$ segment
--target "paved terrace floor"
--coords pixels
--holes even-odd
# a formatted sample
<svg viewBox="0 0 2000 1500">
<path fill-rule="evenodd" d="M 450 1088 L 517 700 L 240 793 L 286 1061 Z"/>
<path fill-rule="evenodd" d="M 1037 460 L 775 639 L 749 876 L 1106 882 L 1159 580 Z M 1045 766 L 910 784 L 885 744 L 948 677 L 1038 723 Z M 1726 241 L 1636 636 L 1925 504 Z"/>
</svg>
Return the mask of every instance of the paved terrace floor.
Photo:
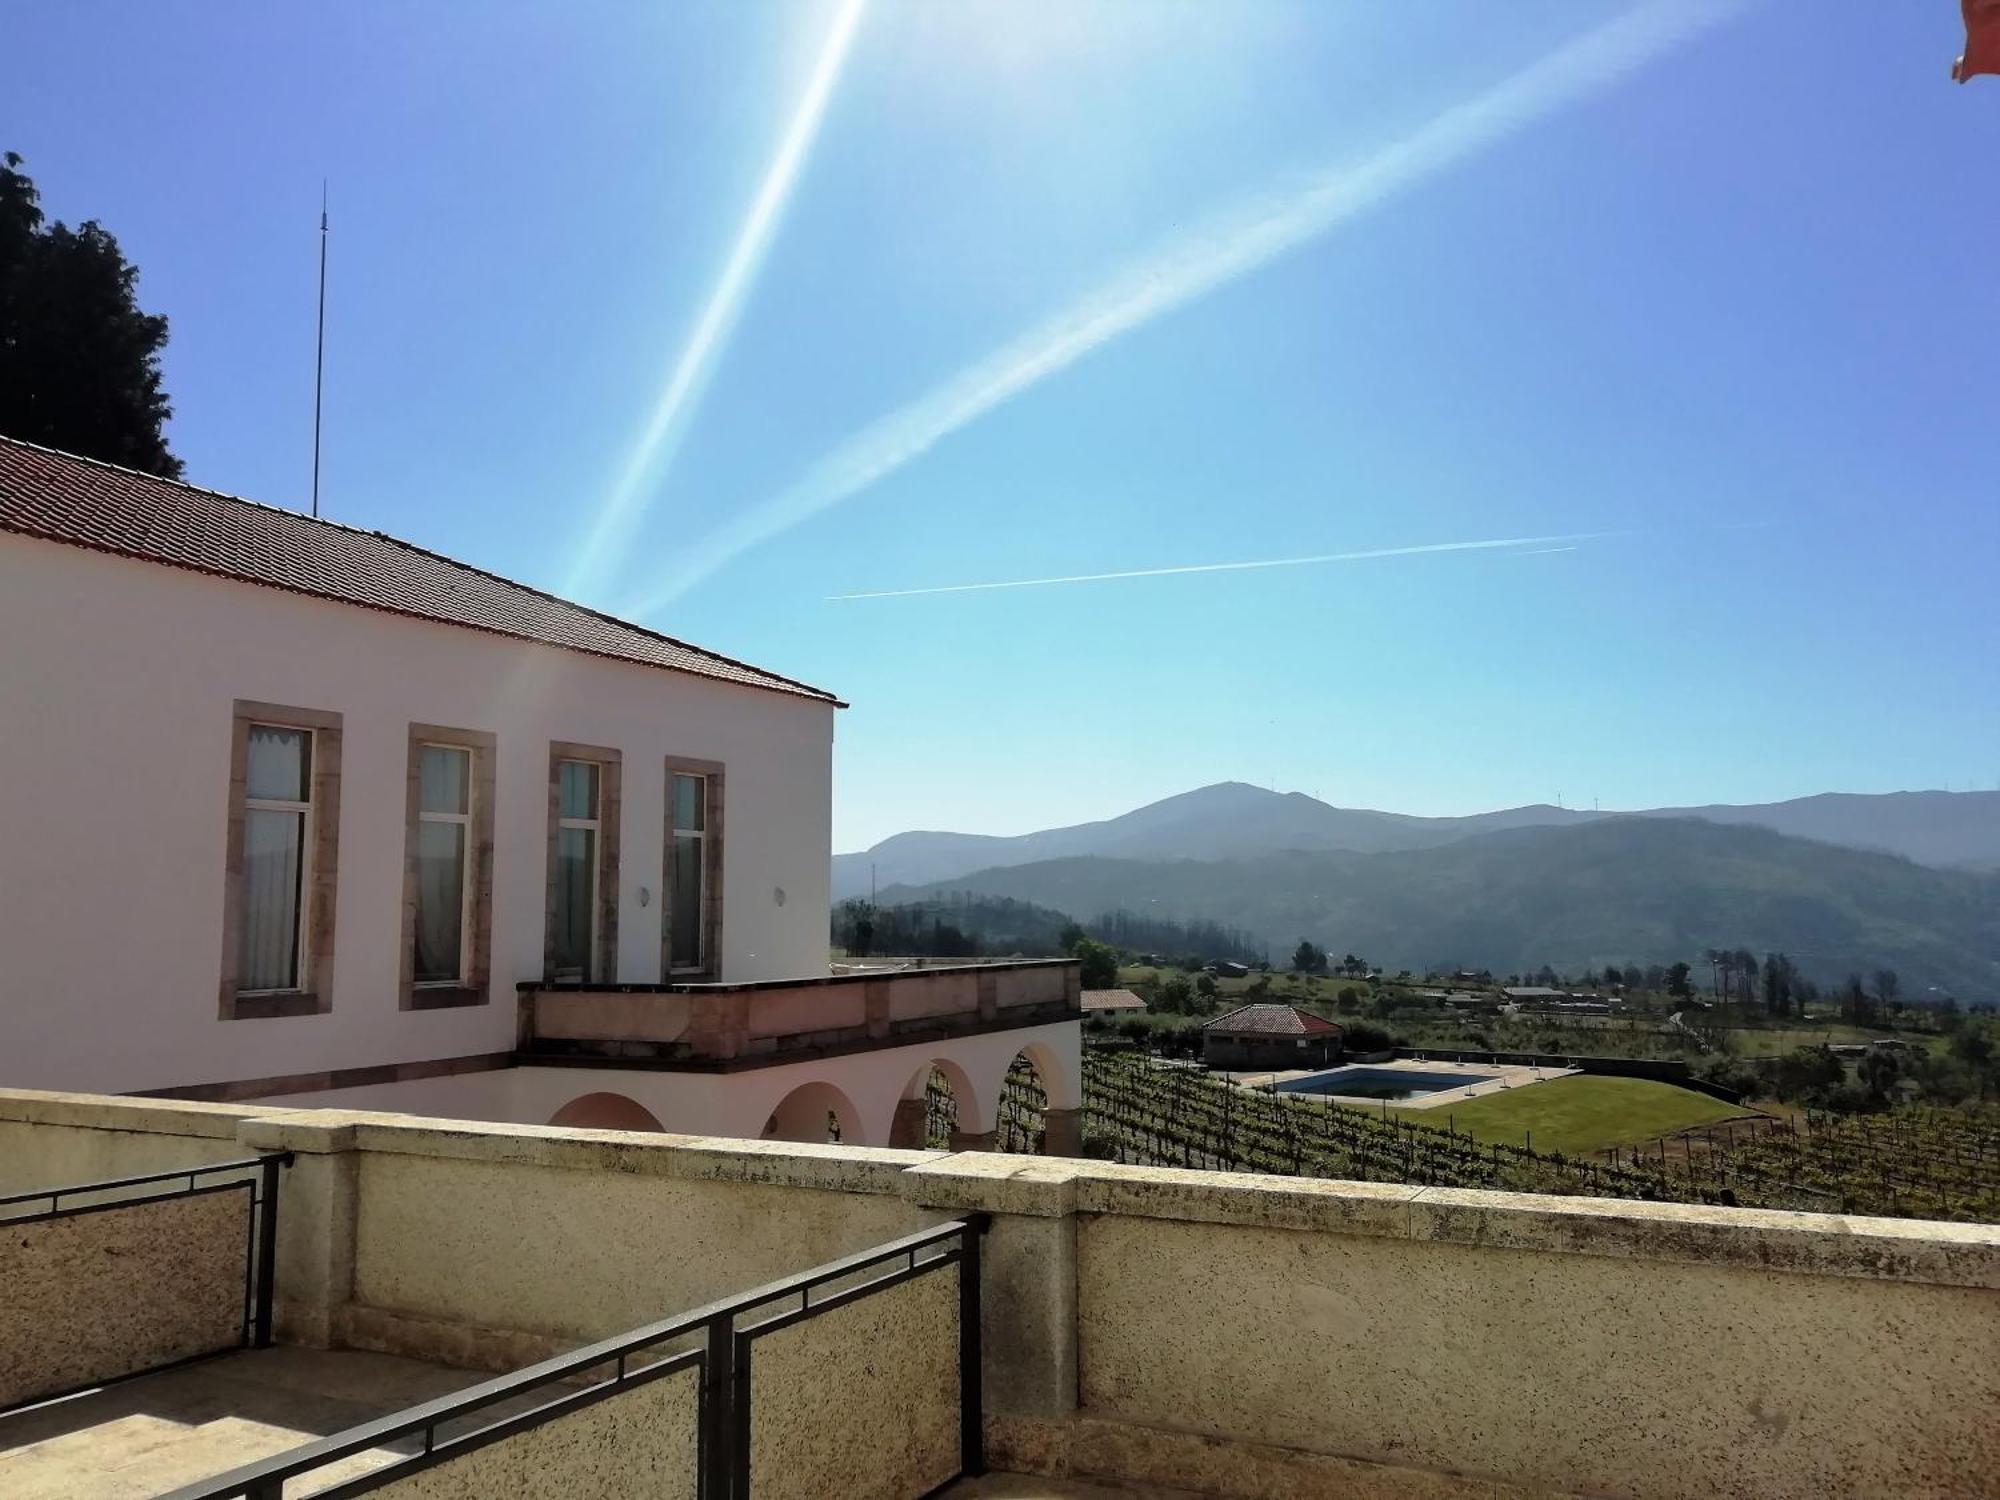
<svg viewBox="0 0 2000 1500">
<path fill-rule="evenodd" d="M 0 1417 L 0 1496 L 8 1500 L 143 1500 L 490 1378 L 486 1375 L 381 1354 L 277 1347 L 228 1355 Z M 965 1500 L 1196 1500 L 1189 1492 L 1092 1484 L 997 1474 L 956 1482 L 943 1493 Z M 301 1496 L 358 1476 L 420 1446 L 416 1437 L 357 1455 L 313 1474 Z M 504 1402 L 481 1413 L 481 1424 L 512 1409 Z"/>
<path fill-rule="evenodd" d="M 942 1491 L 942 1495 L 960 1500 L 1039 1500 L 1133 1500 L 1137 1496 L 1149 1500 L 1201 1500 L 1194 1492 L 1100 1484 L 1084 1484 L 1066 1481 L 1002 1474 L 993 1474 L 959 1481 Z"/>
<path fill-rule="evenodd" d="M 490 1376 L 374 1353 L 276 1347 L 227 1355 L 0 1417 L 0 1495 L 9 1500 L 135 1500 L 153 1496 L 482 1381 Z M 313 1476 L 316 1489 L 378 1467 L 409 1447 L 360 1453 Z"/>
</svg>

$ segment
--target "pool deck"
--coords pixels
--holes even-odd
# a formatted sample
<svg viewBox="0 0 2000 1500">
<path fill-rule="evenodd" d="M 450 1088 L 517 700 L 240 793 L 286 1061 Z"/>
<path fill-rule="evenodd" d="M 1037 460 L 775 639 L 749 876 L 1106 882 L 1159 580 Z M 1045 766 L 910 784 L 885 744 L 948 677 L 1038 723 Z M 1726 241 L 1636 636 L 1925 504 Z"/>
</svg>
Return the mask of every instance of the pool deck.
<svg viewBox="0 0 2000 1500">
<path fill-rule="evenodd" d="M 1423 1110 L 1462 1102 L 1489 1094 L 1578 1074 L 1580 1069 L 1548 1068 L 1514 1065 L 1481 1064 L 1413 1059 L 1398 1059 L 1379 1063 L 1352 1063 L 1342 1067 L 1364 1067 L 1377 1074 L 1410 1073 L 1422 1076 L 1455 1075 L 1482 1080 L 1386 1102 L 1400 1110 Z M 1244 1087 L 1267 1088 L 1337 1070 L 1321 1068 L 1257 1073 L 1232 1073 L 1221 1075 Z M 1377 1108 L 1385 1102 L 1379 1097 L 1353 1095 L 1303 1094 L 1299 1097 L 1325 1099 L 1338 1103 Z"/>
</svg>

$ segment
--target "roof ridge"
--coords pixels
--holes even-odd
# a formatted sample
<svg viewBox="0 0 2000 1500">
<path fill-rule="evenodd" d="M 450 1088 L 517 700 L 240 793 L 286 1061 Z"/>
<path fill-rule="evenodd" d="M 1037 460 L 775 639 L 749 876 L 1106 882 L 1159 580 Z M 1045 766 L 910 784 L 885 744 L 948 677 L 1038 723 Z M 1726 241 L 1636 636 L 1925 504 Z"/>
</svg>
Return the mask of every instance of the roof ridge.
<svg viewBox="0 0 2000 1500">
<path fill-rule="evenodd" d="M 377 540 L 519 591 L 536 598 L 721 664 L 754 674 L 840 706 L 846 706 L 835 694 L 801 680 L 665 633 L 376 528 L 366 528 L 98 458 L 0 433 L 0 443 L 100 469 L 359 537 Z M 323 594 L 339 602 L 359 602 Z"/>
</svg>

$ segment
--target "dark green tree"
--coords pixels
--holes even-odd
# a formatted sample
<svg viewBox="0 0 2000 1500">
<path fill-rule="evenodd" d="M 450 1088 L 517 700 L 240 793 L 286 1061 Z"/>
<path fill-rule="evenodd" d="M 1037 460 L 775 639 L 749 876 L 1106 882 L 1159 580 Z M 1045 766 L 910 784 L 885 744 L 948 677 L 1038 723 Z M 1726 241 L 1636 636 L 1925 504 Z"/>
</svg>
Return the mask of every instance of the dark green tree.
<svg viewBox="0 0 2000 1500">
<path fill-rule="evenodd" d="M 137 268 L 125 259 L 114 237 L 93 219 L 72 228 L 61 222 L 46 223 L 36 187 L 13 152 L 0 156 L 0 433 L 169 477 L 179 477 L 183 465 L 168 449 L 162 428 L 172 410 L 162 386 L 159 355 L 169 335 L 166 317 L 144 313 L 136 302 Z"/>
<path fill-rule="evenodd" d="M 1691 965 L 1685 961 L 1677 961 L 1667 969 L 1664 980 L 1664 987 L 1669 995 L 1679 998 L 1692 998 Z"/>
<path fill-rule="evenodd" d="M 1327 956 L 1324 949 L 1305 939 L 1301 939 L 1292 957 L 1291 965 L 1294 970 L 1303 973 L 1312 973 L 1323 972 L 1327 966 Z"/>
<path fill-rule="evenodd" d="M 1070 946 L 1071 955 L 1080 961 L 1080 984 L 1083 989 L 1106 989 L 1115 987 L 1117 983 L 1118 954 L 1116 949 L 1088 937 L 1080 937 Z"/>
<path fill-rule="evenodd" d="M 1791 1014 L 1794 1008 L 1793 1002 L 1794 966 L 1787 956 L 1782 953 L 1766 954 L 1762 968 L 1763 997 L 1766 1010 L 1772 1016 L 1782 1017 Z"/>
</svg>

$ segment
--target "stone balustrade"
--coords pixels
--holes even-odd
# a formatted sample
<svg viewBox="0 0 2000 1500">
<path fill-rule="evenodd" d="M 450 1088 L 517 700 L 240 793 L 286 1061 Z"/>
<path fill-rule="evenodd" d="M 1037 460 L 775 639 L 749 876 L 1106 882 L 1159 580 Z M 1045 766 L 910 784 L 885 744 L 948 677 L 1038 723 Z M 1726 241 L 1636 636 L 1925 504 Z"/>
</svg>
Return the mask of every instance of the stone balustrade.
<svg viewBox="0 0 2000 1500">
<path fill-rule="evenodd" d="M 520 988 L 520 1058 L 599 1057 L 703 1065 L 808 1057 L 1076 1019 L 1080 1014 L 1078 964 L 1072 959 L 959 964 L 732 984 L 602 985 L 523 984 Z"/>
</svg>

